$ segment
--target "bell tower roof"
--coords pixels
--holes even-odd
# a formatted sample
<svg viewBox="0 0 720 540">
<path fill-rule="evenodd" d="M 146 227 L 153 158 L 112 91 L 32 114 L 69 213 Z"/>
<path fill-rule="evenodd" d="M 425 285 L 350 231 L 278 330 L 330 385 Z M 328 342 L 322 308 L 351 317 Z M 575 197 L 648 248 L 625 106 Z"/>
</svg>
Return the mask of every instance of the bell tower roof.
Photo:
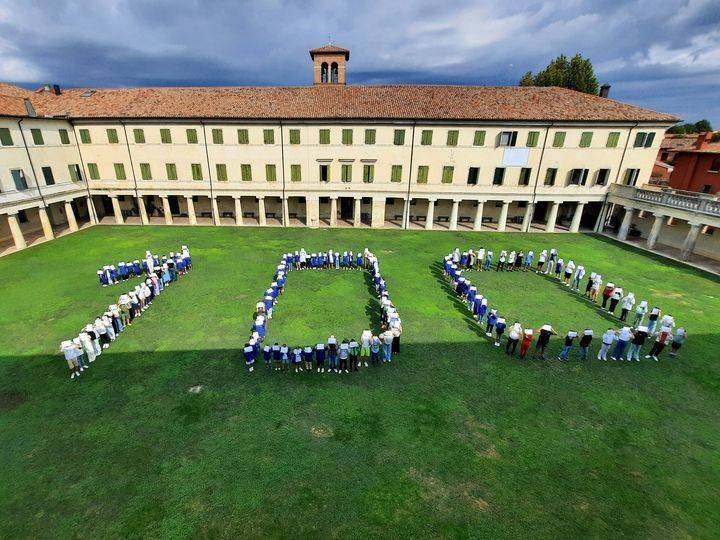
<svg viewBox="0 0 720 540">
<path fill-rule="evenodd" d="M 313 81 L 315 85 L 346 85 L 346 63 L 349 59 L 350 51 L 342 47 L 329 43 L 326 45 L 312 49 L 309 51 L 313 64 Z"/>
<path fill-rule="evenodd" d="M 328 44 L 317 48 L 311 49 L 309 52 L 311 57 L 314 61 L 316 55 L 343 55 L 346 61 L 349 60 L 350 53 L 349 49 L 347 49 L 328 43 Z"/>
</svg>

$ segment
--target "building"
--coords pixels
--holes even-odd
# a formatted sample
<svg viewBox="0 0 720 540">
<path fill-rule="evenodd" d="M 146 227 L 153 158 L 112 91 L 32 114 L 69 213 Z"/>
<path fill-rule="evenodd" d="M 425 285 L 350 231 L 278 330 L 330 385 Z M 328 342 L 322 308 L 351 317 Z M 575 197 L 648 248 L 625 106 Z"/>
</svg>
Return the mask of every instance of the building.
<svg viewBox="0 0 720 540">
<path fill-rule="evenodd" d="M 674 158 L 674 167 L 669 179 L 670 187 L 681 190 L 712 194 L 720 193 L 720 141 L 713 142 L 715 133 L 710 132 L 697 134 L 692 147 L 677 151 Z"/>
<path fill-rule="evenodd" d="M 665 129 L 679 120 L 673 116 L 562 88 L 417 85 L 346 85 L 347 49 L 330 45 L 311 50 L 314 85 L 295 87 L 240 87 L 65 89 L 48 85 L 35 91 L 0 84 L 0 241 L 16 249 L 97 223 L 394 227 L 398 228 L 543 231 L 599 229 L 607 218 L 604 205 L 613 184 L 641 185 L 649 179 Z"/>
</svg>

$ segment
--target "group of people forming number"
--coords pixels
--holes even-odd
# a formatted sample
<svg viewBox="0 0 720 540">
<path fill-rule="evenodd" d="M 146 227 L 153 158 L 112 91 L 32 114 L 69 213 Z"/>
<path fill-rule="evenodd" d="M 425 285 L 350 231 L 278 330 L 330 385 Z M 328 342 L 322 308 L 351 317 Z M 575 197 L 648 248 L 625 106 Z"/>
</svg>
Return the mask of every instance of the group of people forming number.
<svg viewBox="0 0 720 540">
<path fill-rule="evenodd" d="M 545 352 L 550 342 L 550 337 L 558 334 L 551 324 L 546 324 L 537 329 L 525 328 L 516 320 L 509 327 L 506 318 L 489 305 L 489 301 L 464 274 L 468 271 L 516 271 L 529 272 L 554 277 L 573 291 L 580 293 L 587 269 L 582 265 L 578 265 L 570 258 L 566 263 L 555 248 L 542 250 L 535 261 L 535 253 L 531 250 L 526 252 L 501 250 L 495 264 L 493 251 L 481 247 L 476 251 L 472 249 L 462 252 L 457 248 L 445 257 L 443 263 L 444 273 L 454 290 L 462 299 L 480 325 L 485 325 L 485 335 L 494 340 L 494 345 L 499 348 L 507 331 L 505 353 L 514 357 L 519 344 L 519 357 L 524 360 L 537 334 L 532 358 L 545 359 Z M 611 360 L 634 360 L 639 362 L 645 342 L 652 340 L 652 345 L 644 358 L 657 360 L 667 344 L 671 343 L 671 356 L 676 356 L 687 336 L 685 327 L 677 327 L 671 314 L 663 314 L 658 306 L 649 309 L 648 301 L 642 300 L 635 308 L 636 300 L 632 292 L 625 293 L 623 288 L 612 282 L 607 282 L 603 289 L 603 277 L 595 272 L 590 272 L 585 283 L 584 296 L 590 301 L 599 305 L 602 311 L 617 316 L 619 321 L 627 323 L 629 314 L 634 310 L 633 324 L 624 324 L 618 329 L 610 327 L 603 332 L 597 360 L 607 361 L 609 353 Z M 579 358 L 587 361 L 594 334 L 593 328 L 586 327 L 581 331 L 572 328 L 565 333 L 563 347 L 557 359 L 567 361 L 577 339 L 579 343 Z M 618 305 L 621 311 L 616 315 Z"/>
</svg>

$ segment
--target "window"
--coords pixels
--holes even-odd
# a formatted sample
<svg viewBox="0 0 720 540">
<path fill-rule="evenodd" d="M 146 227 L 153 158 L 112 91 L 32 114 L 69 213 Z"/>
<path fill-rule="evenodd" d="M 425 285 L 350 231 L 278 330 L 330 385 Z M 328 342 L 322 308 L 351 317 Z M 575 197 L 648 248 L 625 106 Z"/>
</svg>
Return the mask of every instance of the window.
<svg viewBox="0 0 720 540">
<path fill-rule="evenodd" d="M 628 168 L 626 171 L 623 182 L 626 185 L 635 186 L 637 182 L 639 174 L 639 169 Z"/>
<path fill-rule="evenodd" d="M 248 130 L 246 129 L 242 129 L 242 128 L 237 130 L 237 136 L 238 144 L 245 145 L 249 144 L 249 137 Z"/>
<path fill-rule="evenodd" d="M 497 167 L 495 170 L 493 180 L 493 185 L 502 185 L 504 180 L 505 168 L 501 167 Z"/>
<path fill-rule="evenodd" d="M 720 158 L 715 158 L 712 162 L 708 170 L 708 172 L 720 172 Z"/>
<path fill-rule="evenodd" d="M 398 129 L 394 130 L 394 138 L 393 140 L 395 145 L 399 146 L 404 145 L 405 137 L 405 130 L 403 129 Z"/>
<path fill-rule="evenodd" d="M 289 143 L 295 145 L 297 145 L 301 143 L 300 134 L 300 130 L 298 129 L 290 129 L 289 132 Z"/>
<path fill-rule="evenodd" d="M 294 182 L 300 182 L 301 180 L 301 165 L 299 164 L 292 164 L 291 167 L 291 181 Z"/>
<path fill-rule="evenodd" d="M 428 182 L 428 178 L 429 168 L 427 165 L 419 165 L 418 168 L 417 179 L 417 183 L 421 184 L 425 184 Z"/>
<path fill-rule="evenodd" d="M 166 163 L 166 171 L 167 179 L 170 180 L 176 180 L 178 179 L 177 172 L 177 168 L 175 163 Z"/>
<path fill-rule="evenodd" d="M 421 134 L 421 145 L 431 145 L 432 143 L 433 130 L 423 130 Z"/>
<path fill-rule="evenodd" d="M 170 129 L 166 128 L 160 128 L 161 143 L 166 144 L 171 144 L 172 142 L 171 132 Z"/>
<path fill-rule="evenodd" d="M 99 171 L 98 167 L 96 163 L 87 163 L 88 174 L 90 179 L 95 180 L 99 180 L 100 178 Z"/>
<path fill-rule="evenodd" d="M 468 173 L 467 184 L 470 185 L 477 185 L 478 183 L 479 174 L 480 168 L 478 167 L 470 167 Z"/>
<path fill-rule="evenodd" d="M 330 130 L 328 129 L 320 129 L 319 132 L 319 144 L 323 145 L 327 145 L 330 144 Z"/>
<path fill-rule="evenodd" d="M 539 132 L 537 131 L 530 131 L 528 133 L 526 145 L 528 147 L 537 147 L 538 142 L 539 138 Z"/>
<path fill-rule="evenodd" d="M 11 134 L 9 128 L 0 128 L 0 145 L 5 146 L 9 146 L 13 145 L 13 142 Z"/>
<path fill-rule="evenodd" d="M 620 132 L 610 132 L 607 139 L 606 146 L 608 148 L 616 148 L 618 145 L 620 136 Z"/>
<path fill-rule="evenodd" d="M 196 181 L 200 181 L 203 180 L 202 166 L 198 163 L 194 163 L 192 164 L 191 165 L 191 171 L 192 179 Z"/>
<path fill-rule="evenodd" d="M 319 178 L 320 182 L 328 182 L 329 180 L 329 165 L 325 164 L 320 164 L 319 167 Z"/>
<path fill-rule="evenodd" d="M 341 181 L 344 182 L 351 182 L 352 180 L 352 165 L 350 164 L 342 164 L 341 167 Z"/>
<path fill-rule="evenodd" d="M 525 167 L 520 169 L 519 181 L 518 185 L 523 186 L 527 186 L 529 185 L 532 169 L 527 167 Z"/>
<path fill-rule="evenodd" d="M 55 184 L 55 180 L 53 175 L 52 168 L 48 166 L 44 167 L 42 167 L 42 171 L 44 179 L 46 185 L 53 185 Z"/>
<path fill-rule="evenodd" d="M 264 144 L 273 144 L 275 143 L 274 138 L 274 130 L 272 129 L 264 129 L 263 132 L 263 138 Z"/>
<path fill-rule="evenodd" d="M 44 145 L 44 141 L 43 136 L 41 130 L 36 128 L 32 128 L 31 130 L 31 134 L 33 141 L 34 145 Z"/>
<path fill-rule="evenodd" d="M 198 144 L 197 130 L 193 128 L 188 128 L 187 130 L 186 128 L 186 133 L 187 143 L 190 144 Z"/>
<path fill-rule="evenodd" d="M 265 167 L 266 177 L 266 181 L 269 182 L 274 182 L 277 180 L 276 169 L 276 165 L 274 164 L 266 164 Z"/>
<path fill-rule="evenodd" d="M 651 132 L 647 133 L 648 132 L 637 132 L 633 146 L 636 148 L 643 147 L 647 148 L 652 146 L 654 139 L 655 133 Z"/>
<path fill-rule="evenodd" d="M 374 165 L 370 164 L 365 164 L 363 167 L 363 182 L 366 183 L 372 183 L 374 180 Z"/>
<path fill-rule="evenodd" d="M 114 166 L 115 176 L 117 180 L 126 180 L 126 176 L 124 164 L 122 163 L 114 163 Z"/>
<path fill-rule="evenodd" d="M 224 139 L 223 130 L 220 128 L 213 128 L 211 132 L 213 144 L 224 144 Z"/>
<path fill-rule="evenodd" d="M 80 167 L 78 164 L 69 164 L 68 167 L 71 181 L 75 182 L 79 182 L 82 181 L 82 177 Z"/>
<path fill-rule="evenodd" d="M 569 185 L 586 185 L 588 174 L 588 169 L 571 169 L 569 176 Z"/>
<path fill-rule="evenodd" d="M 704 184 L 706 185 L 703 185 L 701 192 L 702 193 L 708 194 L 712 192 L 712 185 Z"/>
<path fill-rule="evenodd" d="M 584 148 L 590 147 L 591 145 L 593 134 L 592 132 L 582 132 L 580 140 L 579 147 Z"/>
<path fill-rule="evenodd" d="M 376 130 L 374 129 L 366 129 L 365 132 L 365 144 L 368 145 L 374 145 L 376 142 Z"/>
<path fill-rule="evenodd" d="M 118 134 L 117 135 L 117 130 L 113 128 L 108 128 L 106 130 L 108 141 L 108 143 L 113 144 L 115 144 L 119 143 Z"/>
<path fill-rule="evenodd" d="M 402 165 L 392 165 L 391 170 L 391 182 L 401 182 L 402 180 Z"/>
<path fill-rule="evenodd" d="M 474 134 L 473 145 L 476 146 L 484 146 L 485 142 L 485 138 L 486 132 L 483 130 L 476 130 Z"/>
<path fill-rule="evenodd" d="M 454 172 L 454 167 L 452 166 L 443 166 L 441 182 L 447 184 L 452 183 Z"/>
<path fill-rule="evenodd" d="M 228 181 L 227 171 L 227 167 L 226 164 L 225 164 L 220 163 L 216 164 L 216 175 L 217 181 L 221 181 L 224 182 Z"/>
<path fill-rule="evenodd" d="M 25 210 L 19 210 L 18 213 L 18 219 L 19 223 L 27 223 L 28 219 L 27 214 Z"/>
<path fill-rule="evenodd" d="M 152 178 L 151 170 L 150 165 L 149 163 L 141 163 L 139 164 L 140 168 L 141 178 L 143 180 L 151 180 Z"/>
<path fill-rule="evenodd" d="M 252 181 L 252 176 L 251 165 L 249 164 L 241 164 L 241 180 L 247 182 Z"/>
<path fill-rule="evenodd" d="M 514 147 L 516 144 L 518 131 L 502 131 L 499 136 L 499 146 L 503 146 Z"/>
<path fill-rule="evenodd" d="M 353 130 L 351 129 L 343 129 L 342 132 L 342 144 L 347 145 L 352 145 L 353 141 Z"/>
<path fill-rule="evenodd" d="M 554 186 L 557 174 L 557 168 L 547 168 L 546 173 L 544 181 L 544 185 L 547 186 Z"/>
<path fill-rule="evenodd" d="M 62 144 L 70 144 L 69 134 L 67 130 L 65 129 L 59 129 L 59 135 L 61 143 Z"/>
<path fill-rule="evenodd" d="M 25 190 L 28 188 L 23 169 L 12 169 L 11 174 L 17 191 Z"/>
<path fill-rule="evenodd" d="M 79 132 L 80 138 L 82 143 L 85 144 L 91 144 L 91 138 L 90 133 L 88 129 L 80 129 Z"/>
<path fill-rule="evenodd" d="M 133 129 L 134 140 L 136 144 L 144 144 L 145 142 L 144 130 L 140 128 L 137 128 Z"/>
<path fill-rule="evenodd" d="M 566 132 L 557 131 L 559 132 L 555 132 L 552 146 L 555 148 L 561 148 L 563 147 L 565 142 Z"/>
<path fill-rule="evenodd" d="M 449 130 L 447 134 L 447 138 L 446 145 L 449 146 L 457 146 L 458 142 L 459 131 L 457 130 Z"/>
<path fill-rule="evenodd" d="M 599 169 L 597 172 L 596 180 L 595 184 L 598 185 L 607 185 L 609 179 L 610 169 Z"/>
</svg>

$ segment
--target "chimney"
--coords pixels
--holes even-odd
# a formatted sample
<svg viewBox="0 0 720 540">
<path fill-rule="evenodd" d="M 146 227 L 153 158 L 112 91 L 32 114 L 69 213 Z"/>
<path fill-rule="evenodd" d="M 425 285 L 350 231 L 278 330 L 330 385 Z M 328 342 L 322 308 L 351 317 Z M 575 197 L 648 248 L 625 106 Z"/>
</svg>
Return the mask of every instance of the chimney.
<svg viewBox="0 0 720 540">
<path fill-rule="evenodd" d="M 61 90 L 59 85 L 57 84 L 53 84 L 52 87 L 53 92 L 55 95 L 59 95 L 61 94 Z"/>
<path fill-rule="evenodd" d="M 607 84 L 603 84 L 600 88 L 599 95 L 600 97 L 604 98 L 608 98 L 611 85 Z"/>
<path fill-rule="evenodd" d="M 703 132 L 698 134 L 696 141 L 694 144 L 694 148 L 698 150 L 704 149 L 708 143 L 710 143 L 712 139 L 714 134 L 711 130 L 707 132 Z"/>
</svg>

